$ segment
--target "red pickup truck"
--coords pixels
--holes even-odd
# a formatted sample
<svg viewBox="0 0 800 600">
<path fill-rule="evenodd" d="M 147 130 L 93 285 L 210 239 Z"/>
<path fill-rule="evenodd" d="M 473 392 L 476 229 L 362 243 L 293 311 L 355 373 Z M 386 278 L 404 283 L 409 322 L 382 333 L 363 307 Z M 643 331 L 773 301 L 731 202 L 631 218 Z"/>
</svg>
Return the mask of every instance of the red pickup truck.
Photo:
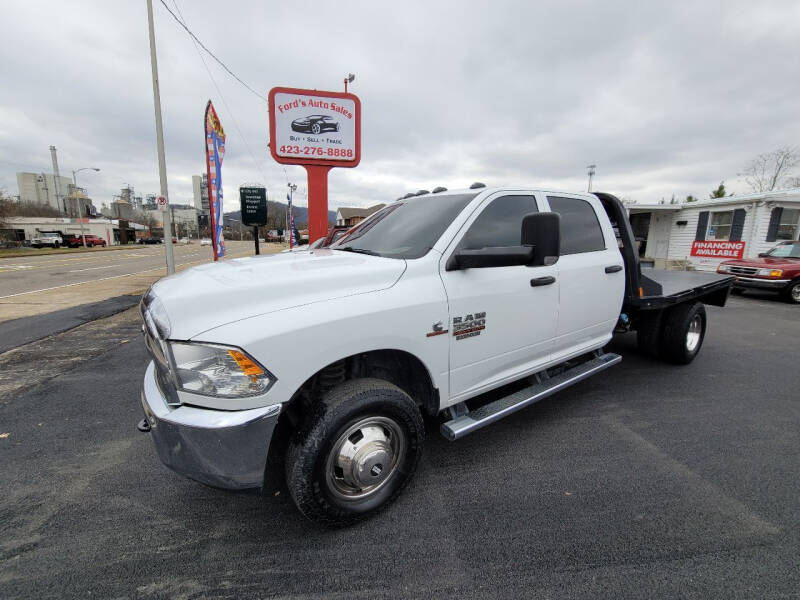
<svg viewBox="0 0 800 600">
<path fill-rule="evenodd" d="M 754 259 L 741 259 L 725 261 L 718 266 L 717 273 L 736 275 L 733 290 L 739 292 L 748 289 L 772 290 L 781 293 L 788 302 L 800 304 L 800 241 L 787 241 L 776 246 Z"/>
</svg>

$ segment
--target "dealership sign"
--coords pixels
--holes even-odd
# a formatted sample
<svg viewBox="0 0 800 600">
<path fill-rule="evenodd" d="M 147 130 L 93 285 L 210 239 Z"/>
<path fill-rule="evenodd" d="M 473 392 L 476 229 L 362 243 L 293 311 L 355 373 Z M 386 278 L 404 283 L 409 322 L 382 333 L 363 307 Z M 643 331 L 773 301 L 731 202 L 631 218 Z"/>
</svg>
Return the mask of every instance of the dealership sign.
<svg viewBox="0 0 800 600">
<path fill-rule="evenodd" d="M 741 241 L 694 241 L 691 250 L 691 256 L 710 258 L 721 258 L 726 259 L 743 257 L 745 242 Z"/>
<path fill-rule="evenodd" d="M 267 219 L 267 190 L 263 187 L 246 187 L 242 186 L 240 189 L 240 198 L 241 220 L 242 224 L 246 226 L 261 226 L 266 225 Z"/>
<path fill-rule="evenodd" d="M 302 165 L 308 173 L 309 225 L 309 243 L 326 236 L 328 228 L 327 176 L 330 169 L 336 167 L 354 167 L 359 164 L 361 155 L 361 104 L 357 96 L 348 93 L 277 87 L 268 92 L 269 116 L 270 153 L 278 163 Z"/>
<path fill-rule="evenodd" d="M 360 161 L 360 103 L 357 97 L 351 94 L 287 88 L 274 88 L 269 95 L 270 117 L 270 147 L 273 158 L 281 164 L 320 164 L 353 167 Z"/>
</svg>

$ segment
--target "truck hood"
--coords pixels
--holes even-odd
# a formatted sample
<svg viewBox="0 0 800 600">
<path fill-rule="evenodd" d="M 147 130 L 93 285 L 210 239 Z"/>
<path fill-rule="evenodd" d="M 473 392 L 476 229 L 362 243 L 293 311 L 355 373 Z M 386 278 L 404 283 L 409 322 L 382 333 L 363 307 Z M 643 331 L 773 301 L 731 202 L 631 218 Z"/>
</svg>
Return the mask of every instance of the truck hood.
<svg viewBox="0 0 800 600">
<path fill-rule="evenodd" d="M 162 303 L 170 321 L 170 339 L 190 339 L 210 329 L 235 321 L 298 306 L 386 289 L 396 283 L 406 268 L 405 260 L 384 258 L 333 250 L 320 249 L 308 252 L 284 253 L 236 259 L 201 265 L 162 279 L 154 284 L 152 290 Z"/>
</svg>

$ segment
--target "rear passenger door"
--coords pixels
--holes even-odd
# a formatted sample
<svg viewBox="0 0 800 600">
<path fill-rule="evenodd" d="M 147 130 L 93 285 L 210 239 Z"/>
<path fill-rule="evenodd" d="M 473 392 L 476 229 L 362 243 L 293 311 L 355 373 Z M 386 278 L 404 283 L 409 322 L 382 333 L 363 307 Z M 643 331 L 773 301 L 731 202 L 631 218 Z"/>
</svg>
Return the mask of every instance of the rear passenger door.
<svg viewBox="0 0 800 600">
<path fill-rule="evenodd" d="M 559 301 L 560 308 L 553 349 L 553 359 L 561 358 L 607 342 L 618 319 L 624 294 L 625 276 L 623 262 L 608 218 L 598 199 L 592 196 L 573 196 L 561 194 L 546 196 L 549 209 L 561 215 L 561 250 L 557 264 L 560 296 Z"/>
</svg>

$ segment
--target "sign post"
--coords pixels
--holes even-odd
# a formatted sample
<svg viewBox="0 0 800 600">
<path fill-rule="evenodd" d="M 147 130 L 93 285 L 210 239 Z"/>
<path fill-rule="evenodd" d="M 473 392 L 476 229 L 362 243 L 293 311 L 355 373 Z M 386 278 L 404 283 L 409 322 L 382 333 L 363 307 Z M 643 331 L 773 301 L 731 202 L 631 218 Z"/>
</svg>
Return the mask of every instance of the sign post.
<svg viewBox="0 0 800 600">
<path fill-rule="evenodd" d="M 269 92 L 270 153 L 278 163 L 301 165 L 306 169 L 308 176 L 309 204 L 309 244 L 328 234 L 328 217 L 327 176 L 332 167 L 352 168 L 359 164 L 361 155 L 361 104 L 357 96 L 347 93 L 276 87 Z"/>
<path fill-rule="evenodd" d="M 255 254 L 259 256 L 260 252 L 258 234 L 258 227 L 266 225 L 268 212 L 267 193 L 266 188 L 259 186 L 240 186 L 240 198 L 241 220 L 243 226 L 253 226 L 253 232 L 255 243 Z"/>
</svg>

